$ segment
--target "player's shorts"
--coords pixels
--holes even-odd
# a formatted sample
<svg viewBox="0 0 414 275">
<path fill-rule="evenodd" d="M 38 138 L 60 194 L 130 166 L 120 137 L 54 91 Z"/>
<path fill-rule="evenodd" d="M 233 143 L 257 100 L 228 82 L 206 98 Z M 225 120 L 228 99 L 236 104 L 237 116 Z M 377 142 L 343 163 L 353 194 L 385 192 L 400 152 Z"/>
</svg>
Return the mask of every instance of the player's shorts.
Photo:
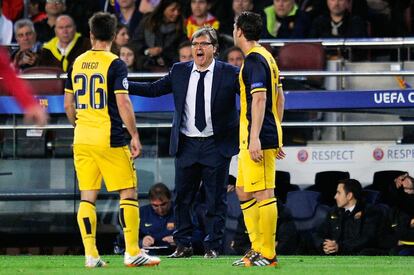
<svg viewBox="0 0 414 275">
<path fill-rule="evenodd" d="M 269 149 L 263 150 L 263 160 L 260 162 L 254 162 L 250 157 L 249 150 L 245 149 L 241 149 L 239 153 L 238 158 L 238 167 L 236 187 L 244 187 L 244 192 L 254 192 L 263 190 L 268 189 L 275 189 L 275 170 L 276 158 L 278 149 Z"/>
<path fill-rule="evenodd" d="M 115 191 L 130 188 L 135 188 L 137 185 L 137 178 L 134 163 L 128 146 L 110 148 L 81 144 L 74 144 L 74 163 L 80 190 L 100 190 L 101 188 L 102 179 L 104 179 L 107 191 Z"/>
</svg>

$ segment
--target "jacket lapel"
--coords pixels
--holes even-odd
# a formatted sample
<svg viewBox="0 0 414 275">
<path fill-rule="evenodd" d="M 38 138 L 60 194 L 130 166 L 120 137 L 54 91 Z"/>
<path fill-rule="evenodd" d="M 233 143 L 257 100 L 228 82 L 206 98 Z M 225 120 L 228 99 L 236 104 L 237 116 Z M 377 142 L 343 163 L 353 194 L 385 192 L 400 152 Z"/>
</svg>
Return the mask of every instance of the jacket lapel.
<svg viewBox="0 0 414 275">
<path fill-rule="evenodd" d="M 176 98 L 180 100 L 180 101 L 178 105 L 180 113 L 184 110 L 184 106 L 188 89 L 191 72 L 193 66 L 193 62 L 188 62 L 184 64 L 182 74 L 178 79 L 182 80 L 180 81 L 182 82 L 178 84 L 178 88 L 179 86 L 178 92 L 180 96 Z"/>
<path fill-rule="evenodd" d="M 214 101 L 218 92 L 218 88 L 219 88 L 222 77 L 222 74 L 220 73 L 222 65 L 223 64 L 216 60 L 214 68 L 213 78 L 211 96 L 211 110 L 213 110 L 213 107 Z"/>
</svg>

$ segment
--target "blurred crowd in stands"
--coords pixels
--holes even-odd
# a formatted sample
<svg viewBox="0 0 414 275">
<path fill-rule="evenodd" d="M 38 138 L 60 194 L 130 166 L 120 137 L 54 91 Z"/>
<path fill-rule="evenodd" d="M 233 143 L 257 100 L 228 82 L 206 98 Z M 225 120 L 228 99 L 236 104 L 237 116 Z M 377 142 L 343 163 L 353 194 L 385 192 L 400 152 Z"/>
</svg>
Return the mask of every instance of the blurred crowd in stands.
<svg viewBox="0 0 414 275">
<path fill-rule="evenodd" d="M 103 10 L 115 13 L 119 21 L 118 31 L 112 50 L 127 62 L 130 72 L 148 71 L 153 72 L 167 71 L 172 64 L 180 60 L 178 51 L 198 28 L 209 24 L 218 31 L 220 39 L 219 58 L 225 60 L 227 55 L 226 50 L 233 46 L 232 35 L 234 18 L 243 11 L 250 10 L 261 14 L 264 22 L 262 39 L 342 38 L 387 37 L 405 37 L 412 34 L 412 14 L 414 1 L 410 0 L 267 0 L 260 1 L 246 0 L 91 0 L 0 0 L 0 44 L 10 46 L 10 54 L 17 71 L 22 71 L 27 68 L 35 66 L 54 66 L 66 71 L 76 57 L 83 52 L 90 48 L 87 20 L 93 13 Z"/>
</svg>

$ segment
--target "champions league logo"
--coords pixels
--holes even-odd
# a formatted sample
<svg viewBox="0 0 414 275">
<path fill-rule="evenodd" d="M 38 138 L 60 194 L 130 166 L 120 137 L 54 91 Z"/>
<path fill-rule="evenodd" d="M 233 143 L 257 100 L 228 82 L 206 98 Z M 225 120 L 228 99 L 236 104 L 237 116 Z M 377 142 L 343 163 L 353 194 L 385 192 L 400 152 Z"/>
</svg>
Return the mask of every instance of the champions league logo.
<svg viewBox="0 0 414 275">
<path fill-rule="evenodd" d="M 308 158 L 309 155 L 307 151 L 303 149 L 299 151 L 298 151 L 297 155 L 297 159 L 301 162 L 306 162 Z"/>
<path fill-rule="evenodd" d="M 124 78 L 122 82 L 123 87 L 127 90 L 128 90 L 129 84 L 127 78 Z"/>
<path fill-rule="evenodd" d="M 378 161 L 382 160 L 384 156 L 384 151 L 380 148 L 376 147 L 378 148 L 375 148 L 372 154 L 374 159 Z"/>
</svg>

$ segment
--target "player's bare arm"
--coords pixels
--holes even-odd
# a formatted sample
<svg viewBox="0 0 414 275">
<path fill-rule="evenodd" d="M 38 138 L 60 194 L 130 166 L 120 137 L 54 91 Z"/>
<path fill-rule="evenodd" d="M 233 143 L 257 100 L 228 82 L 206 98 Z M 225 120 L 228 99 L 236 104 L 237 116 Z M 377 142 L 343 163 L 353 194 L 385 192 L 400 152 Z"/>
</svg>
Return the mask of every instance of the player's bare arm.
<svg viewBox="0 0 414 275">
<path fill-rule="evenodd" d="M 131 144 L 130 142 L 131 150 L 131 154 L 133 158 L 138 157 L 141 153 L 142 146 L 141 145 L 138 132 L 136 126 L 135 116 L 132 105 L 128 94 L 116 94 L 116 100 L 118 108 L 121 118 L 129 133 L 131 137 Z"/>
<path fill-rule="evenodd" d="M 284 112 L 285 98 L 284 94 L 283 89 L 282 87 L 277 87 L 278 94 L 277 101 L 277 108 L 278 116 L 281 123 L 283 120 Z"/>
<path fill-rule="evenodd" d="M 284 89 L 280 86 L 278 86 L 277 89 L 278 93 L 277 102 L 277 108 L 278 116 L 281 122 L 283 121 L 284 109 L 285 102 L 285 98 L 283 90 Z M 279 148 L 276 158 L 278 159 L 282 159 L 285 158 L 286 155 L 282 148 Z"/>
<path fill-rule="evenodd" d="M 260 92 L 256 92 L 252 94 L 252 99 L 253 97 L 251 108 L 252 124 L 250 133 L 249 150 L 250 156 L 253 161 L 258 162 L 262 161 L 263 157 L 263 152 L 262 152 L 260 139 L 259 137 L 263 122 L 264 118 L 265 109 L 266 103 L 266 92 Z"/>
<path fill-rule="evenodd" d="M 66 91 L 64 98 L 64 106 L 66 114 L 67 117 L 70 123 L 74 126 L 76 125 L 76 116 L 75 103 L 74 94 L 72 93 L 67 93 Z"/>
</svg>

